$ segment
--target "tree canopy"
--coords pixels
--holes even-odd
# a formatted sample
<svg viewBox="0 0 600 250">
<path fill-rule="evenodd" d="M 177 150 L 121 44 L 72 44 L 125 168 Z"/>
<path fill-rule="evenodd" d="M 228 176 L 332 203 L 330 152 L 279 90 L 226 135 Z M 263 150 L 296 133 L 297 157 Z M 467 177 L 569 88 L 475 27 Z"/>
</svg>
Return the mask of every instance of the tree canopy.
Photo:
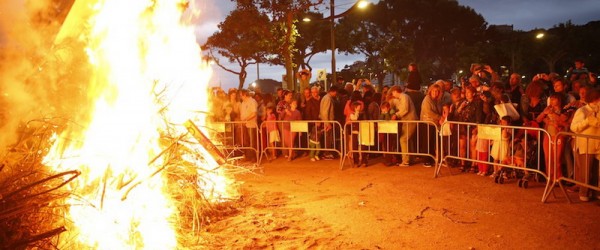
<svg viewBox="0 0 600 250">
<path fill-rule="evenodd" d="M 358 77 L 372 76 L 382 82 L 385 74 L 402 75 L 410 62 L 419 64 L 421 74 L 427 78 L 449 78 L 462 69 L 466 71 L 472 63 L 481 63 L 523 74 L 555 71 L 561 73 L 571 67 L 575 58 L 583 59 L 588 67 L 600 65 L 600 50 L 600 22 L 593 22 L 579 26 L 567 22 L 546 30 L 521 31 L 487 24 L 484 18 L 470 7 L 460 5 L 455 0 L 381 0 L 376 4 L 371 4 L 366 10 L 350 11 L 336 22 L 335 31 L 336 47 L 339 51 L 349 54 L 361 54 L 365 56 L 365 61 L 345 69 L 345 75 L 352 69 Z M 231 0 L 237 2 L 237 7 L 219 27 L 220 31 L 210 37 L 205 47 L 239 65 L 242 70 L 229 72 L 239 74 L 241 87 L 246 74 L 245 67 L 256 62 L 265 62 L 275 65 L 285 65 L 289 89 L 293 87 L 294 72 L 299 67 L 312 69 L 310 61 L 314 55 L 331 49 L 330 30 L 329 22 L 322 14 L 310 12 L 311 8 L 322 5 L 323 0 Z M 307 16 L 317 21 L 306 23 L 297 21 Z M 546 32 L 544 39 L 535 39 L 536 32 Z"/>
<path fill-rule="evenodd" d="M 269 54 L 271 45 L 270 41 L 272 36 L 271 29 L 271 23 L 267 15 L 254 8 L 248 6 L 244 8 L 238 8 L 231 12 L 223 22 L 218 25 L 219 30 L 209 37 L 207 41 L 203 46 L 203 49 L 209 51 L 211 59 L 215 60 L 215 63 L 225 70 L 239 76 L 239 88 L 243 88 L 247 73 L 246 68 L 250 65 L 260 62 L 265 61 L 265 57 Z M 224 67 L 219 61 L 214 52 L 232 62 L 237 63 L 240 68 L 238 71 Z"/>
</svg>

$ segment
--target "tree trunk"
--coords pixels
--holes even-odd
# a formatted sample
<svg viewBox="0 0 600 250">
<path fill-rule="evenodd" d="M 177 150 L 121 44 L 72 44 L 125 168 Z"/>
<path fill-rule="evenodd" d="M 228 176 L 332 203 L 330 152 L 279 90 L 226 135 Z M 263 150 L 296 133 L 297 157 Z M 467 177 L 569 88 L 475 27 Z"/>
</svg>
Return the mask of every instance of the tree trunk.
<svg viewBox="0 0 600 250">
<path fill-rule="evenodd" d="M 238 74 L 239 83 L 238 90 L 239 90 L 243 89 L 245 82 L 245 80 L 247 76 L 246 67 L 242 67 L 240 71 L 240 74 Z"/>
<path fill-rule="evenodd" d="M 383 73 L 385 72 L 379 72 L 379 74 L 377 74 L 377 77 L 379 90 L 381 90 L 384 85 L 385 76 L 387 76 Z"/>
<path fill-rule="evenodd" d="M 294 82 L 293 61 L 293 57 L 291 49 L 293 45 L 292 42 L 293 30 L 293 13 L 288 13 L 286 17 L 287 18 L 286 23 L 286 39 L 285 44 L 283 49 L 285 62 L 286 74 L 287 88 L 290 90 L 294 90 L 294 86 L 295 86 Z"/>
</svg>

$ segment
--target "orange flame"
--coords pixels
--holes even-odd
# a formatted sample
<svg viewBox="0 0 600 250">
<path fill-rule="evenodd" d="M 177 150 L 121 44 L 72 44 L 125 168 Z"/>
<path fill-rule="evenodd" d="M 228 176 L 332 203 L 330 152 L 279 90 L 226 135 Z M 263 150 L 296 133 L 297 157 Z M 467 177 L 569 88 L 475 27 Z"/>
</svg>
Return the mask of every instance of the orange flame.
<svg viewBox="0 0 600 250">
<path fill-rule="evenodd" d="M 177 247 L 177 237 L 175 228 L 177 209 L 170 194 L 166 175 L 154 174 L 164 162 L 160 156 L 163 149 L 159 143 L 161 134 L 180 136 L 186 133 L 183 122 L 191 118 L 197 124 L 204 124 L 204 117 L 200 111 L 208 111 L 208 81 L 211 75 L 210 68 L 202 63 L 201 53 L 192 28 L 182 22 L 183 0 L 97 0 L 86 20 L 78 20 L 89 25 L 89 33 L 80 36 L 87 41 L 86 52 L 94 71 L 90 78 L 88 95 L 96 99 L 89 124 L 82 131 L 72 128 L 58 137 L 43 162 L 57 171 L 79 169 L 82 173 L 70 187 L 73 194 L 68 201 L 70 207 L 69 216 L 75 228 L 69 229 L 76 232 L 78 244 L 99 249 L 143 248 L 170 249 Z M 226 196 L 226 179 L 212 172 L 212 187 L 200 187 L 220 197 Z M 209 169 L 216 169 L 215 161 L 209 159 L 206 164 L 210 164 Z M 83 4 L 79 0 L 73 8 Z"/>
</svg>

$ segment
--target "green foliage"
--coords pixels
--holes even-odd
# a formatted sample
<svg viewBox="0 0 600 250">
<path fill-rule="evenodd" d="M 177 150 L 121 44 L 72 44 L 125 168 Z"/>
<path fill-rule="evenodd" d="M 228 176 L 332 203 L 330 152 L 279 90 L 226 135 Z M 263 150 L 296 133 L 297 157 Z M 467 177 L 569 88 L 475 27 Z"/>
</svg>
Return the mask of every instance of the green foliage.
<svg viewBox="0 0 600 250">
<path fill-rule="evenodd" d="M 311 58 L 316 54 L 324 52 L 330 49 L 331 40 L 330 39 L 330 29 L 329 22 L 324 20 L 322 14 L 313 12 L 299 14 L 299 20 L 306 17 L 312 20 L 309 22 L 299 22 L 297 25 L 298 36 L 296 38 L 294 56 L 295 65 L 312 70 L 310 63 Z"/>
<path fill-rule="evenodd" d="M 573 61 L 577 58 L 583 59 L 586 63 L 586 66 L 593 71 L 598 71 L 598 65 L 600 65 L 600 60 L 597 56 L 600 52 L 600 48 L 596 45 L 600 43 L 600 22 L 591 22 L 585 25 L 574 25 L 570 22 L 558 24 L 554 27 L 547 30 L 515 31 L 507 31 L 501 32 L 497 30 L 493 26 L 488 29 L 485 40 L 487 49 L 483 50 L 481 54 L 481 60 L 497 67 L 503 65 L 508 66 L 513 72 L 517 72 L 529 76 L 542 72 L 556 72 L 562 75 L 571 67 L 573 67 Z M 544 37 L 539 39 L 535 38 L 538 33 L 545 33 Z"/>
<path fill-rule="evenodd" d="M 272 45 L 270 41 L 272 36 L 271 29 L 271 24 L 267 15 L 259 12 L 257 8 L 252 8 L 249 6 L 245 8 L 239 8 L 231 12 L 223 22 L 219 24 L 219 30 L 212 35 L 203 46 L 203 50 L 208 50 L 211 55 L 210 57 L 221 67 L 225 70 L 234 74 L 238 75 L 240 81 L 239 85 L 242 89 L 247 74 L 246 71 L 247 66 L 255 63 L 264 61 Z M 235 71 L 224 67 L 218 60 L 214 54 L 215 52 L 231 62 L 236 62 L 239 66 L 241 70 Z"/>
<path fill-rule="evenodd" d="M 410 62 L 417 62 L 421 67 L 421 71 L 424 75 L 439 77 L 449 77 L 458 66 L 459 55 L 466 53 L 465 48 L 471 48 L 479 42 L 483 36 L 486 25 L 485 19 L 471 8 L 458 5 L 457 1 L 439 0 L 382 0 L 377 4 L 370 7 L 367 13 L 354 13 L 348 16 L 341 21 L 338 29 L 340 36 L 347 36 L 346 44 L 340 43 L 339 49 L 351 53 L 361 52 L 367 56 L 367 63 L 373 68 L 378 67 L 384 70 L 397 73 Z M 341 38 L 337 40 L 345 40 Z"/>
<path fill-rule="evenodd" d="M 294 58 L 293 53 L 297 51 L 295 45 L 298 34 L 296 23 L 299 14 L 307 11 L 311 8 L 321 4 L 324 0 L 235 0 L 238 8 L 244 9 L 247 8 L 258 8 L 262 14 L 269 16 L 274 28 L 272 30 L 273 37 L 268 50 L 274 52 L 278 56 L 268 62 L 274 64 L 281 64 L 285 65 L 288 85 L 288 89 L 293 89 L 294 77 Z"/>
</svg>

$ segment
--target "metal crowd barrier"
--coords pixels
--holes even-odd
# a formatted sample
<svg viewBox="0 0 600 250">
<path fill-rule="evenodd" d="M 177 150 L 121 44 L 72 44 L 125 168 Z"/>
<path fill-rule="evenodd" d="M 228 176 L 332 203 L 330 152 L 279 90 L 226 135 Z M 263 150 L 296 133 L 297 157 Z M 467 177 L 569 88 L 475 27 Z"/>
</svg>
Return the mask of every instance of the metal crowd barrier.
<svg viewBox="0 0 600 250">
<path fill-rule="evenodd" d="M 296 121 L 265 121 L 261 124 L 260 135 L 261 141 L 266 142 L 266 145 L 262 145 L 262 149 L 259 159 L 259 165 L 263 158 L 270 155 L 272 150 L 276 150 L 283 151 L 285 156 L 290 150 L 295 151 L 314 151 L 322 161 L 328 155 L 332 158 L 339 157 L 340 167 L 342 163 L 343 149 L 343 140 L 339 140 L 342 135 L 342 127 L 340 123 L 336 121 L 326 121 L 314 120 L 310 121 L 304 120 Z M 278 133 L 276 134 L 272 133 L 275 129 Z"/>
<path fill-rule="evenodd" d="M 393 157 L 392 163 L 401 163 L 402 159 L 397 159 L 396 156 L 400 158 L 404 155 L 412 156 L 431 157 L 434 163 L 433 166 L 437 166 L 439 158 L 439 128 L 435 123 L 423 121 L 390 121 L 364 120 L 362 121 L 351 121 L 344 125 L 345 143 L 345 152 L 341 167 L 343 167 L 346 157 L 356 162 L 358 156 L 361 159 L 368 158 L 370 154 L 382 154 L 386 157 Z M 410 134 L 403 136 L 403 134 L 407 132 Z"/>
<path fill-rule="evenodd" d="M 260 146 L 258 126 L 252 130 L 248 130 L 246 126 L 247 122 L 243 121 L 234 121 L 230 122 L 207 122 L 205 127 L 209 133 L 209 137 L 213 140 L 214 145 L 220 150 L 221 150 L 227 159 L 228 160 L 242 159 L 244 157 L 259 163 L 259 153 Z"/>
<path fill-rule="evenodd" d="M 564 182 L 572 183 L 582 188 L 584 187 L 600 193 L 600 173 L 593 171 L 593 167 L 600 169 L 600 164 L 596 158 L 598 152 L 594 152 L 598 149 L 590 147 L 590 141 L 594 144 L 600 144 L 600 135 L 590 135 L 578 134 L 567 132 L 559 132 L 553 140 L 554 146 L 552 148 L 554 151 L 554 155 L 557 155 L 558 140 L 570 137 L 573 141 L 572 148 L 575 161 L 574 168 L 574 177 L 559 175 L 557 174 L 562 171 L 561 164 L 555 164 L 553 173 L 550 183 L 549 188 L 546 189 L 542 201 L 545 202 L 556 186 L 560 187 L 568 201 L 572 202 L 565 189 Z M 575 146 L 578 142 L 585 145 L 585 154 L 580 155 Z M 596 186 L 590 184 L 590 180 L 595 177 L 598 182 Z M 570 145 L 564 145 L 565 149 L 566 150 L 570 149 Z M 593 172 L 596 176 L 591 176 Z M 591 155 L 587 153 L 591 151 Z"/>
<path fill-rule="evenodd" d="M 526 172 L 532 172 L 538 174 L 546 179 L 543 201 L 551 183 L 547 173 L 544 170 L 542 146 L 544 137 L 549 137 L 548 132 L 543 129 L 530 127 L 515 126 L 488 125 L 460 122 L 453 122 L 449 121 L 441 125 L 441 130 L 446 132 L 440 135 L 441 146 L 440 148 L 442 157 L 435 171 L 435 177 L 439 177 L 444 162 L 448 165 L 449 159 L 453 159 L 458 161 L 471 162 L 473 166 L 477 163 L 485 164 L 492 167 L 497 166 L 503 168 L 505 173 L 506 168 Z M 480 158 L 480 152 L 486 153 L 478 148 L 486 148 L 488 153 L 485 159 Z M 467 151 L 461 154 L 461 140 Z M 503 179 L 497 177 L 495 182 L 503 183 Z M 493 159 L 492 155 L 493 151 L 497 155 L 499 159 Z M 526 187 L 528 185 L 519 181 L 520 186 Z M 495 149 L 492 143 L 498 143 Z M 474 154 L 470 149 L 475 147 Z M 503 138 L 503 134 L 508 136 L 508 138 Z M 473 135 L 476 129 L 476 137 Z M 504 158 L 501 162 L 499 158 Z M 509 133 L 503 133 L 504 130 Z"/>
</svg>

